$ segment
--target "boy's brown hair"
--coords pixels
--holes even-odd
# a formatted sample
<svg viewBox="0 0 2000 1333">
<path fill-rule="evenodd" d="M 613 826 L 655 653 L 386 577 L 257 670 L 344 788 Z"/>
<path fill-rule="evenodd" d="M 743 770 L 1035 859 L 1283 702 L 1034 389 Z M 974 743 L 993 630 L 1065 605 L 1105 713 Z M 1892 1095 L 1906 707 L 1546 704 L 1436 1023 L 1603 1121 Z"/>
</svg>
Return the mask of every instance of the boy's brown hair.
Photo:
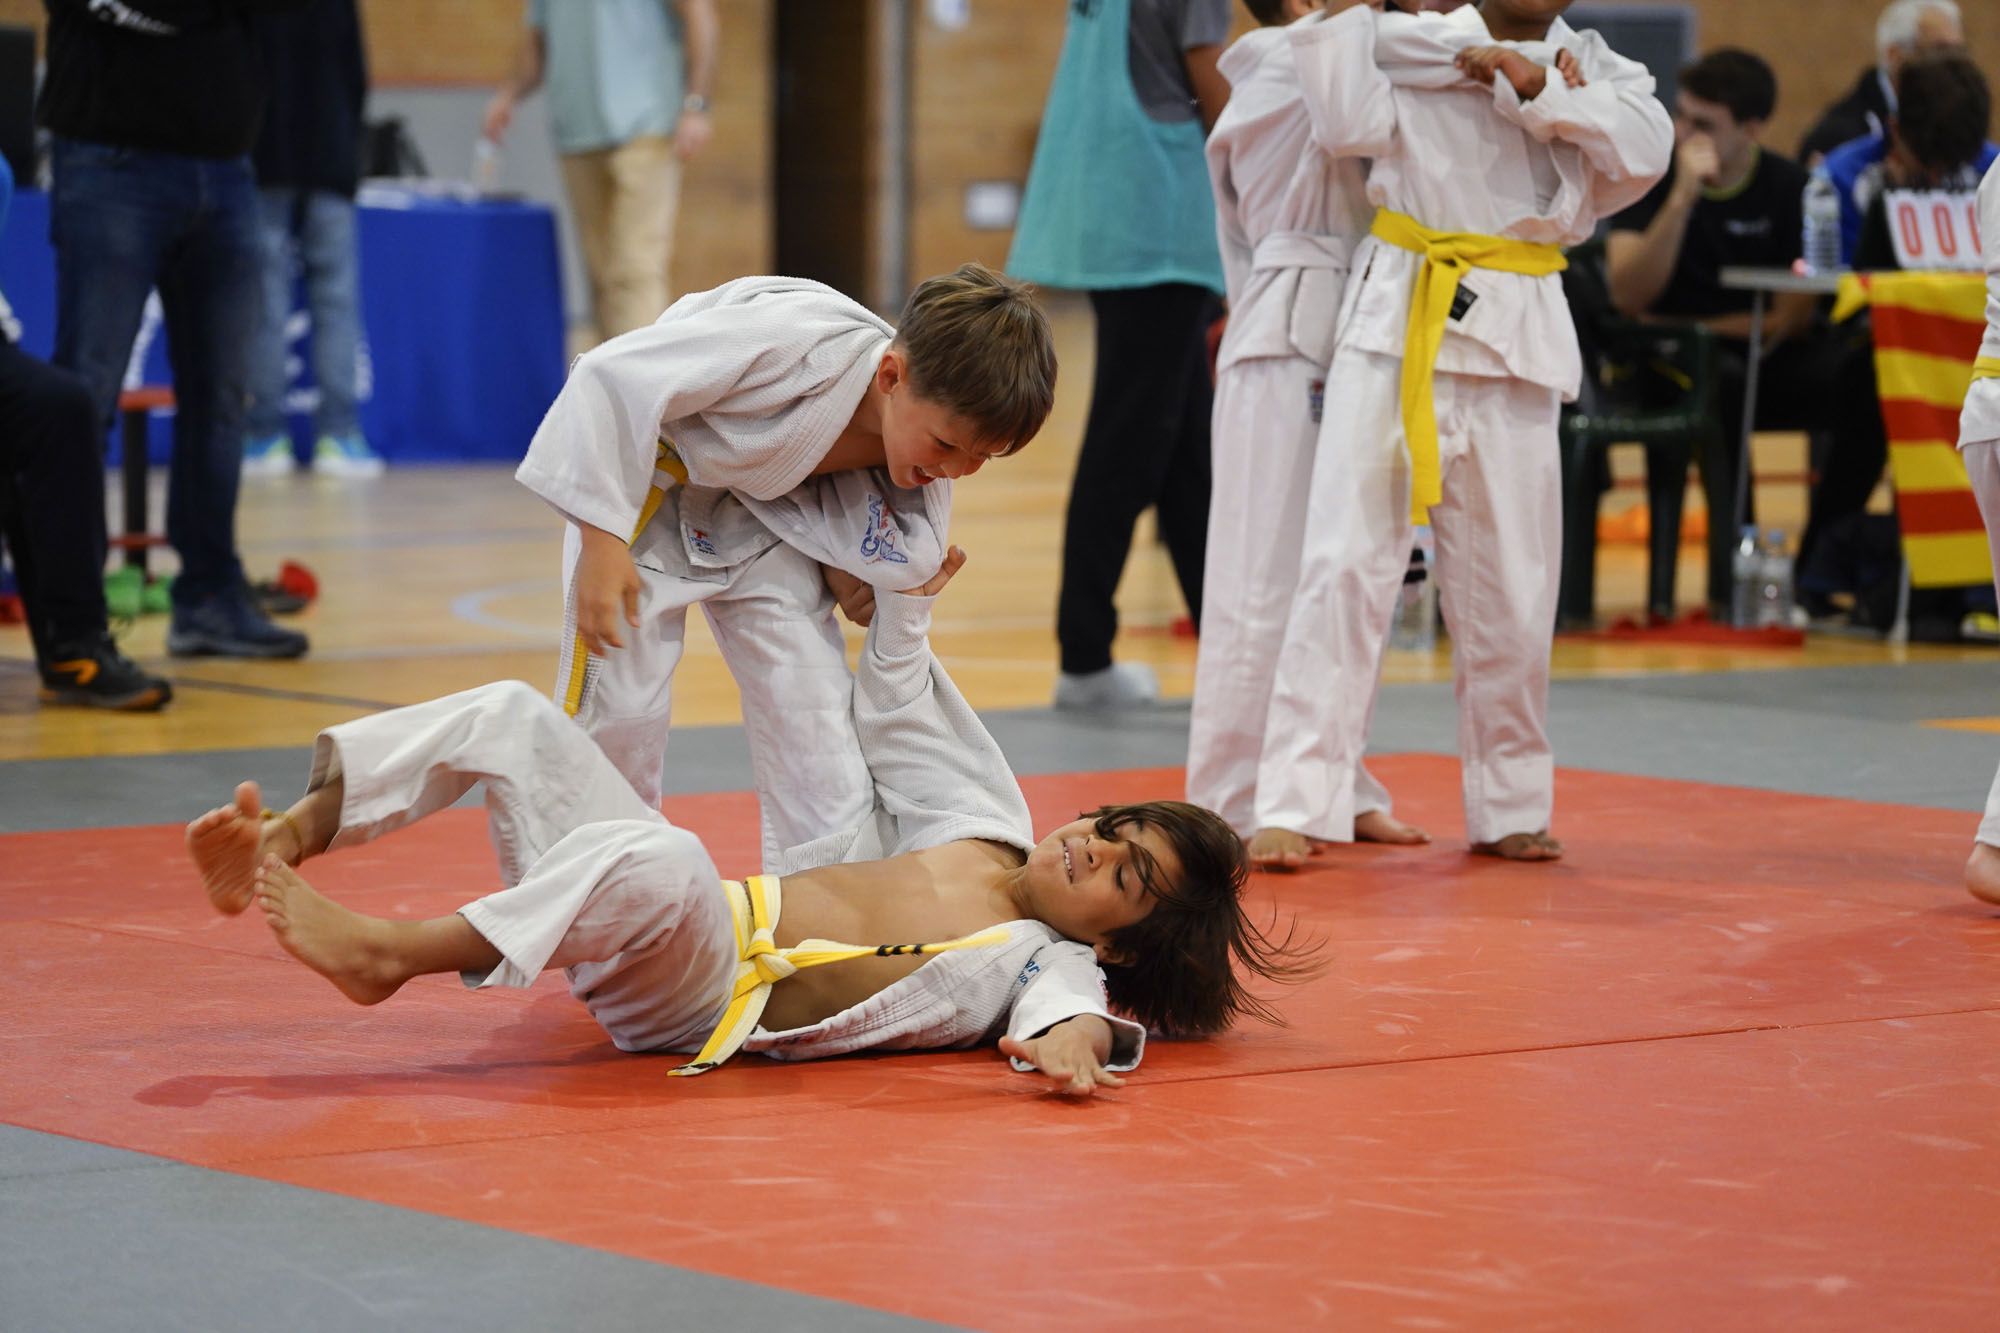
<svg viewBox="0 0 2000 1333">
<path fill-rule="evenodd" d="M 1267 981 L 1296 984 L 1323 969 L 1315 941 L 1298 939 L 1296 924 L 1279 940 L 1251 921 L 1240 900 L 1248 875 L 1248 859 L 1241 839 L 1216 813 L 1176 800 L 1104 807 L 1092 813 L 1100 837 L 1129 839 L 1132 824 L 1145 824 L 1162 832 L 1183 865 L 1177 882 L 1165 884 L 1148 858 L 1135 858 L 1135 867 L 1154 904 L 1140 921 L 1112 932 L 1106 942 L 1127 961 L 1103 965 L 1111 1005 L 1148 1027 L 1169 1036 L 1197 1036 L 1220 1032 L 1241 1016 L 1281 1024 L 1277 1012 L 1247 989 L 1237 967 Z"/>
<path fill-rule="evenodd" d="M 1005 442 L 1000 457 L 1019 451 L 1039 431 L 1051 410 L 1057 369 L 1053 338 L 1046 319 L 1033 299 L 1033 287 L 976 263 L 966 263 L 949 274 L 932 277 L 916 287 L 899 320 L 897 340 L 905 350 L 914 391 L 963 419 L 980 437 L 960 444 Z"/>
</svg>

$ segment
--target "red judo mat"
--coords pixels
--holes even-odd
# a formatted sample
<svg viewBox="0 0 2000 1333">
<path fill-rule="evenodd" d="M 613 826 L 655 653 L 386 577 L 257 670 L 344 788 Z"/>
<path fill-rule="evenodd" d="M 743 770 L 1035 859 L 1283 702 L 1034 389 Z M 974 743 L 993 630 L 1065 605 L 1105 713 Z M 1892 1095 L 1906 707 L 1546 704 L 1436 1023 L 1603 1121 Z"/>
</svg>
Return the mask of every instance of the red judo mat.
<svg viewBox="0 0 2000 1333">
<path fill-rule="evenodd" d="M 1331 965 L 1324 978 L 1276 997 L 1292 1023 L 1203 1042 L 1156 1042 L 1126 1089 L 1080 1103 L 1051 1096 L 989 1052 L 873 1056 L 794 1066 L 746 1058 L 698 1080 L 668 1080 L 669 1059 L 618 1054 L 552 976 L 531 992 L 466 994 L 452 978 L 425 978 L 374 1010 L 355 1007 L 280 951 L 255 918 L 214 917 L 180 857 L 176 827 L 0 837 L 0 984 L 6 994 L 0 1121 L 955 1324 L 989 1327 L 1216 1326 L 1766 1328 L 1805 1316 L 1819 1328 L 1991 1328 L 2000 1207 L 2000 921 L 1957 887 L 1973 815 L 1588 773 L 1560 774 L 1558 831 L 1571 853 L 1559 866 L 1512 866 L 1463 854 L 1453 761 L 1407 755 L 1370 763 L 1440 841 L 1426 850 L 1351 848 L 1305 873 L 1257 879 L 1255 902 L 1323 935 Z M 493 884 L 482 816 L 468 809 L 308 868 L 336 899 L 377 914 L 438 915 Z M 1032 778 L 1026 785 L 1043 829 L 1099 803 L 1178 793 L 1177 769 Z M 756 847 L 753 799 L 735 794 L 670 800 L 669 815 L 703 835 L 725 870 L 749 869 Z"/>
</svg>

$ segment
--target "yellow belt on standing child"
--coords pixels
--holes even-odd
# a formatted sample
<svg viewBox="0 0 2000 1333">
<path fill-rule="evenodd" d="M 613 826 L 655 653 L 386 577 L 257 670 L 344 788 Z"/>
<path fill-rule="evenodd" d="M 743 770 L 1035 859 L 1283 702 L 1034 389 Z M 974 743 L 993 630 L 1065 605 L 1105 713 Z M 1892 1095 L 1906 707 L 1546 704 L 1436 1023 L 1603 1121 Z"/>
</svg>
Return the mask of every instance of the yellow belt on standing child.
<svg viewBox="0 0 2000 1333">
<path fill-rule="evenodd" d="M 1558 246 L 1477 234 L 1444 232 L 1427 228 L 1408 215 L 1384 209 L 1377 214 L 1371 233 L 1386 243 L 1423 257 L 1424 263 L 1417 276 L 1408 319 L 1401 382 L 1402 423 L 1412 462 L 1411 521 L 1426 523 L 1428 509 L 1442 500 L 1440 457 L 1434 394 L 1436 364 L 1461 279 L 1468 269 L 1480 268 L 1540 277 L 1561 272 L 1568 264 Z"/>
</svg>

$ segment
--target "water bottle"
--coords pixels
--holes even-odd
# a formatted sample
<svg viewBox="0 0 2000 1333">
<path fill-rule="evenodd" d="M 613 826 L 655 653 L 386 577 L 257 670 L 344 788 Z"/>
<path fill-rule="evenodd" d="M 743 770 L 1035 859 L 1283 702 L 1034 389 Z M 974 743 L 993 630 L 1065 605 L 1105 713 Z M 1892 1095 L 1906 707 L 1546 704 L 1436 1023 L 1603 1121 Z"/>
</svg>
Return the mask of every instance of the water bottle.
<svg viewBox="0 0 2000 1333">
<path fill-rule="evenodd" d="M 1793 595 L 1793 561 L 1786 548 L 1785 535 L 1781 530 L 1773 528 L 1766 533 L 1759 553 L 1757 622 L 1760 627 L 1789 627 L 1792 621 Z"/>
<path fill-rule="evenodd" d="M 483 136 L 475 143 L 472 159 L 471 183 L 475 191 L 481 194 L 490 194 L 498 185 L 501 156 L 500 145 L 490 138 Z"/>
<path fill-rule="evenodd" d="M 1803 261 L 1807 272 L 1816 276 L 1841 272 L 1841 209 L 1838 189 L 1823 168 L 1812 172 L 1803 197 Z"/>
<path fill-rule="evenodd" d="M 1753 526 L 1746 525 L 1742 529 L 1732 557 L 1732 593 L 1730 613 L 1730 626 L 1741 629 L 1755 627 L 1758 621 L 1760 598 L 1761 559 L 1758 530 Z"/>
<path fill-rule="evenodd" d="M 1437 589 L 1432 573 L 1434 566 L 1434 541 L 1431 529 L 1426 525 L 1417 528 L 1391 631 L 1390 647 L 1395 650 L 1430 654 L 1435 651 L 1437 640 Z"/>
</svg>

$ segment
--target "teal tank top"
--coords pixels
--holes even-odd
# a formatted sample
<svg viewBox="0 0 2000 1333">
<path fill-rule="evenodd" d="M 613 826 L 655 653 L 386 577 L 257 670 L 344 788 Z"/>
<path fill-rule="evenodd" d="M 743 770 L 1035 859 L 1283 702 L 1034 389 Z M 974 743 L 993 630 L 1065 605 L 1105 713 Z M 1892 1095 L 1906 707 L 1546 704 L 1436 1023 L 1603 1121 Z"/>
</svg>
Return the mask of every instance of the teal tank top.
<svg viewBox="0 0 2000 1333">
<path fill-rule="evenodd" d="M 1047 286 L 1088 290 L 1123 289 L 1179 282 L 1224 291 L 1213 200 L 1204 154 L 1204 134 L 1200 121 L 1158 122 L 1146 114 L 1134 89 L 1128 65 L 1129 0 L 1070 0 L 1065 40 L 1049 96 L 1007 265 L 1010 274 Z"/>
</svg>

